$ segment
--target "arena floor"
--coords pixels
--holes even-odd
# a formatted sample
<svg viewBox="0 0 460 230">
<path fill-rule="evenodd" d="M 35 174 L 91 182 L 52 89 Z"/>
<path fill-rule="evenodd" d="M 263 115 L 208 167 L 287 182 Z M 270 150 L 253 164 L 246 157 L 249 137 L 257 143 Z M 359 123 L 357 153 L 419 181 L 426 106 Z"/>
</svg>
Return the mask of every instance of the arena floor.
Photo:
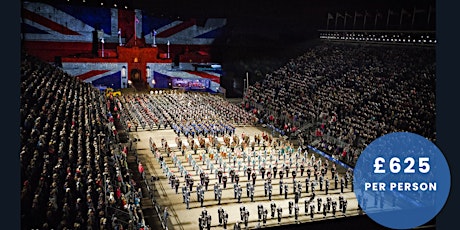
<svg viewBox="0 0 460 230">
<path fill-rule="evenodd" d="M 279 177 L 272 180 L 273 188 L 273 192 L 272 201 L 265 197 L 264 190 L 264 182 L 259 175 L 256 185 L 253 203 L 246 195 L 246 187 L 247 177 L 240 172 L 240 183 L 243 188 L 242 203 L 237 203 L 233 193 L 233 183 L 228 180 L 227 188 L 222 190 L 222 196 L 221 205 L 214 198 L 213 185 L 217 180 L 211 172 L 207 170 L 210 180 L 209 187 L 205 194 L 204 206 L 212 216 L 211 229 L 224 229 L 222 225 L 219 225 L 218 216 L 218 209 L 220 205 L 228 212 L 228 222 L 227 229 L 233 229 L 234 224 L 241 219 L 239 210 L 242 205 L 249 209 L 249 221 L 248 228 L 252 229 L 260 226 L 264 227 L 263 222 L 258 220 L 257 207 L 261 203 L 268 211 L 266 227 L 308 222 L 315 221 L 326 221 L 329 219 L 346 217 L 338 208 L 335 216 L 330 212 L 324 217 L 322 211 L 315 213 L 313 219 L 304 212 L 304 200 L 310 197 L 311 189 L 307 195 L 305 192 L 305 183 L 306 173 L 301 177 L 299 172 L 296 180 L 303 182 L 303 187 L 301 197 L 299 200 L 299 219 L 296 221 L 293 214 L 289 216 L 288 205 L 288 201 L 294 201 L 294 195 L 292 191 L 292 175 L 282 181 L 289 183 L 289 189 L 288 200 L 284 199 L 284 195 L 279 195 Z M 196 185 L 199 180 L 199 175 L 196 175 L 192 168 L 186 161 L 185 157 L 181 153 L 177 154 L 184 166 L 186 165 L 195 182 L 194 189 L 190 194 L 191 200 L 190 205 L 190 209 L 187 210 L 182 197 L 181 188 L 185 179 L 180 176 L 180 183 L 178 195 L 174 189 L 169 185 L 168 180 L 160 167 L 160 165 L 150 150 L 149 141 L 150 137 L 156 144 L 156 146 L 161 146 L 161 139 L 165 138 L 173 151 L 178 151 L 175 142 L 176 135 L 173 130 L 140 130 L 137 132 L 131 132 L 138 138 L 137 145 L 137 151 L 139 159 L 144 166 L 146 175 L 158 177 L 159 179 L 154 181 L 150 181 L 156 188 L 158 192 L 156 199 L 158 203 L 161 207 L 168 207 L 170 215 L 168 225 L 168 229 L 198 229 L 198 219 L 200 214 L 203 209 L 197 201 L 196 189 Z M 344 196 L 348 203 L 346 216 L 358 215 L 358 204 L 354 193 L 349 185 L 344 190 Z M 236 133 L 239 137 L 243 133 L 250 136 L 252 141 L 255 134 L 260 134 L 264 131 L 258 127 L 236 127 Z M 273 201 L 283 208 L 282 222 L 278 224 L 276 212 L 274 218 L 271 217 L 270 210 L 270 204 Z M 334 189 L 333 183 L 331 183 L 329 194 L 336 201 L 340 193 L 340 184 L 338 189 Z M 316 190 L 316 197 L 322 197 L 324 203 L 326 199 L 324 188 L 321 192 L 318 187 Z M 168 165 L 171 169 L 178 171 L 172 163 L 172 159 L 163 154 Z M 343 173 L 345 171 L 341 166 L 337 165 L 338 171 Z M 181 135 L 182 142 L 187 144 L 186 137 Z M 319 155 L 309 152 L 309 156 L 315 154 L 317 160 Z M 199 154 L 193 155 L 198 162 Z M 327 177 L 331 177 L 329 169 Z M 244 229 L 244 224 L 239 225 Z M 206 169 L 206 165 L 202 168 Z"/>
</svg>

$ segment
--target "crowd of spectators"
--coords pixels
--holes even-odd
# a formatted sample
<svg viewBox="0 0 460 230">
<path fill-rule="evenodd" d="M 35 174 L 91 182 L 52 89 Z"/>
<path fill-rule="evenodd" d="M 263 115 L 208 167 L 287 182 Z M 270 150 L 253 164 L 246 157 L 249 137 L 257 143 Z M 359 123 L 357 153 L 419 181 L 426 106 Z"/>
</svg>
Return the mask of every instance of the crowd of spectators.
<svg viewBox="0 0 460 230">
<path fill-rule="evenodd" d="M 22 53 L 21 65 L 20 128 L 21 218 L 22 229 L 138 229 L 141 219 L 138 214 L 140 207 L 135 201 L 141 196 L 127 166 L 127 148 L 115 141 L 114 120 L 110 112 L 115 103 L 107 103 L 105 96 L 90 84 L 82 82 L 49 63 L 45 63 L 32 56 Z"/>
<path fill-rule="evenodd" d="M 243 102 L 246 109 L 254 111 L 263 121 L 283 130 L 290 130 L 296 122 L 301 127 L 311 127 L 303 132 L 317 140 L 317 146 L 329 153 L 353 164 L 362 149 L 375 139 L 387 133 L 399 131 L 414 132 L 435 142 L 435 53 L 433 47 L 375 45 L 334 43 L 323 43 L 311 49 L 300 56 L 292 59 L 279 69 L 267 75 L 263 81 L 250 86 L 245 95 Z"/>
<path fill-rule="evenodd" d="M 200 134 L 205 136 L 210 135 L 217 136 L 221 136 L 234 133 L 236 126 L 251 125 L 258 121 L 254 114 L 247 112 L 238 106 L 225 100 L 221 96 L 206 93 L 170 91 L 160 94 L 124 95 L 116 99 L 123 113 L 127 114 L 127 119 L 130 124 L 139 124 L 139 127 L 151 129 L 170 128 L 174 130 L 176 134 L 195 137 Z"/>
</svg>

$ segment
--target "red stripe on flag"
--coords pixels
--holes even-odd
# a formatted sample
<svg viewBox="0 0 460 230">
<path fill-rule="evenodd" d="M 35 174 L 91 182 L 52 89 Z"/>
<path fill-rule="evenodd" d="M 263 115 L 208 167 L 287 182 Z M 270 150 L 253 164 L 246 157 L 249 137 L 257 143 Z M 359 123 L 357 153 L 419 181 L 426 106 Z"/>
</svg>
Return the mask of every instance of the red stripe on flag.
<svg viewBox="0 0 460 230">
<path fill-rule="evenodd" d="M 127 39 L 133 35 L 134 33 L 134 23 L 131 19 L 135 16 L 135 13 L 131 10 L 129 10 L 117 9 L 118 13 L 118 28 L 121 28 L 122 34 L 121 36 L 127 38 Z"/>
<path fill-rule="evenodd" d="M 42 25 L 48 28 L 52 29 L 52 30 L 65 35 L 79 35 L 81 34 L 57 23 L 49 19 L 23 8 L 22 12 L 22 16 L 25 18 Z"/>
<path fill-rule="evenodd" d="M 212 81 L 220 84 L 220 77 L 218 76 L 213 75 L 205 72 L 193 71 L 185 71 L 188 73 L 193 74 L 199 76 L 203 78 L 210 79 Z"/>
<path fill-rule="evenodd" d="M 166 30 L 159 33 L 158 33 L 156 37 L 161 38 L 165 38 L 170 36 L 181 31 L 190 27 L 196 24 L 196 20 L 192 19 L 191 20 L 183 22 Z"/>
<path fill-rule="evenodd" d="M 81 80 L 85 80 L 94 76 L 99 75 L 110 71 L 108 70 L 92 70 L 90 71 L 85 73 L 77 76 L 75 76 Z"/>
</svg>

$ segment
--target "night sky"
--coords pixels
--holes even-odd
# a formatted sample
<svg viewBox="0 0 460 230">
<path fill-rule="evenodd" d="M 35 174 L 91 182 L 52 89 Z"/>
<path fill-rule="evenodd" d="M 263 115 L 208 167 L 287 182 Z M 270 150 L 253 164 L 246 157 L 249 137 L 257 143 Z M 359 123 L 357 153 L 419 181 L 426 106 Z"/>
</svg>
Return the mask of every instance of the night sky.
<svg viewBox="0 0 460 230">
<path fill-rule="evenodd" d="M 166 15 L 171 17 L 194 18 L 224 17 L 228 19 L 228 26 L 232 31 L 233 34 L 243 34 L 249 36 L 264 36 L 268 39 L 284 40 L 287 39 L 303 39 L 315 36 L 318 29 L 326 29 L 327 14 L 330 12 L 335 16 L 335 12 L 339 12 L 343 15 L 347 11 L 352 17 L 347 19 L 350 25 L 352 24 L 355 10 L 362 13 L 366 10 L 370 13 L 366 24 L 370 25 L 374 24 L 375 15 L 378 10 L 383 15 L 379 20 L 380 24 L 385 23 L 388 9 L 394 10 L 398 15 L 392 16 L 393 24 L 399 24 L 399 15 L 403 7 L 411 13 L 414 8 L 427 10 L 431 4 L 434 8 L 436 4 L 434 0 L 302 0 L 294 1 L 266 0 L 262 1 L 258 0 L 231 0 L 223 1 L 195 0 L 191 1 L 167 0 L 163 1 L 136 1 L 132 3 L 137 8 L 149 11 L 157 15 Z M 426 15 L 422 16 L 421 13 L 417 21 L 421 29 L 424 23 L 419 20 L 425 19 Z M 361 26 L 363 20 L 362 18 L 357 20 Z M 334 20 L 330 20 L 330 25 L 334 24 Z M 411 21 L 409 15 L 407 20 Z"/>
</svg>

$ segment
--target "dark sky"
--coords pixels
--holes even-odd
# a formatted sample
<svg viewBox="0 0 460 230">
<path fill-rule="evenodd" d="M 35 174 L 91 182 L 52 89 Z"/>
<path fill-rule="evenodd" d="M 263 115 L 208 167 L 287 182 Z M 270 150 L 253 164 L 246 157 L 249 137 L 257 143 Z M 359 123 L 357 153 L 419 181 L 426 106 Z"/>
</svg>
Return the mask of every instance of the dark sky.
<svg viewBox="0 0 460 230">
<path fill-rule="evenodd" d="M 354 12 L 357 11 L 363 13 L 366 9 L 370 14 L 367 23 L 374 24 L 374 16 L 377 11 L 382 13 L 381 23 L 386 20 L 388 9 L 393 9 L 398 15 L 403 7 L 411 13 L 415 7 L 422 9 L 428 9 L 429 5 L 435 6 L 435 0 L 299 0 L 295 1 L 285 0 L 228 0 L 224 1 L 218 0 L 193 0 L 188 1 L 178 0 L 164 0 L 160 1 L 146 0 L 132 2 L 135 7 L 141 9 L 152 12 L 157 15 L 166 15 L 171 17 L 192 18 L 224 17 L 228 19 L 228 26 L 234 35 L 240 34 L 246 36 L 262 36 L 268 39 L 281 39 L 288 37 L 302 39 L 315 34 L 318 29 L 326 29 L 327 15 L 330 12 L 335 16 L 336 11 L 344 14 L 346 10 L 352 17 L 347 19 L 350 26 L 353 20 Z M 393 16 L 393 22 L 399 23 L 399 16 Z M 334 25 L 334 19 L 329 23 Z"/>
<path fill-rule="evenodd" d="M 403 7 L 412 8 L 415 6 L 422 6 L 426 5 L 430 2 L 434 5 L 435 0 L 299 0 L 295 1 L 289 0 L 225 0 L 227 1 L 216 0 L 212 1 L 208 0 L 195 0 L 191 1 L 175 0 L 164 0 L 160 1 L 146 0 L 141 1 L 133 1 L 134 5 L 140 8 L 149 9 L 156 12 L 173 13 L 177 13 L 201 16 L 201 15 L 210 16 L 235 17 L 261 15 L 261 16 L 275 18 L 281 16 L 287 16 L 326 11 L 347 10 L 363 10 L 367 9 L 371 10 L 380 8 L 387 9 L 388 7 L 399 8 Z"/>
</svg>

